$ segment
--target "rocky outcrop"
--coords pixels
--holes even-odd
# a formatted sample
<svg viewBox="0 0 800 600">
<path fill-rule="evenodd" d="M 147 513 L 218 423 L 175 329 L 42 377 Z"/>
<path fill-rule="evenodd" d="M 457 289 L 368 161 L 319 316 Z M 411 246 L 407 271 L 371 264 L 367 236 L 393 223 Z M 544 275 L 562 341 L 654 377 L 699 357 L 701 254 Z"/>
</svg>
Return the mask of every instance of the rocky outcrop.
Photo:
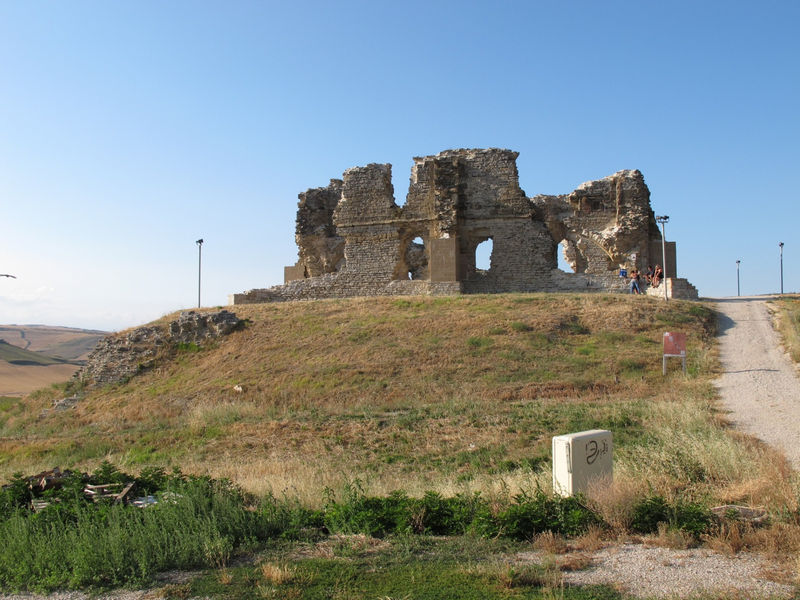
<svg viewBox="0 0 800 600">
<path fill-rule="evenodd" d="M 212 313 L 200 313 L 193 311 L 183 311 L 177 319 L 169 324 L 169 337 L 171 342 L 184 343 L 199 343 L 209 339 L 221 337 L 229 334 L 241 326 L 242 321 L 233 313 L 226 310 L 222 310 Z"/>
<path fill-rule="evenodd" d="M 83 367 L 72 378 L 90 388 L 113 383 L 120 383 L 141 372 L 154 366 L 158 360 L 167 360 L 179 349 L 181 344 L 200 344 L 229 334 L 242 326 L 242 322 L 235 314 L 225 310 L 211 313 L 202 313 L 194 311 L 183 311 L 177 319 L 164 326 L 146 326 L 107 336 L 99 342 Z"/>
</svg>

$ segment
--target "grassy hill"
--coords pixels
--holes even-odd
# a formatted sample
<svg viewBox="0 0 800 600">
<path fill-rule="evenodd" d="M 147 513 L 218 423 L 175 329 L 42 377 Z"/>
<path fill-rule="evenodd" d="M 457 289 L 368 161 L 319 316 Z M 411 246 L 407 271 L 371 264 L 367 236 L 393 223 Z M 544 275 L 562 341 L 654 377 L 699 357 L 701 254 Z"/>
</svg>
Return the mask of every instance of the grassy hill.
<svg viewBox="0 0 800 600">
<path fill-rule="evenodd" d="M 19 396 L 29 393 L 44 386 L 64 381 L 70 378 L 98 342 L 105 334 L 99 331 L 40 325 L 0 325 L 0 395 Z"/>
<path fill-rule="evenodd" d="M 709 547 L 731 553 L 756 548 L 783 557 L 790 578 L 800 540 L 798 525 L 798 483 L 783 456 L 746 436 L 732 431 L 716 407 L 715 315 L 708 304 L 626 296 L 536 294 L 431 298 L 369 298 L 235 307 L 238 315 L 248 320 L 246 328 L 207 346 L 183 345 L 177 354 L 123 383 L 88 392 L 73 410 L 53 411 L 52 401 L 68 392 L 64 385 L 41 390 L 24 398 L 0 398 L 0 480 L 53 467 L 93 469 L 105 459 L 148 478 L 148 466 L 178 466 L 185 472 L 229 478 L 264 500 L 241 510 L 235 520 L 268 517 L 271 524 L 258 530 L 269 538 L 246 566 L 228 568 L 233 542 L 211 527 L 209 539 L 201 538 L 185 522 L 208 503 L 207 493 L 171 527 L 201 541 L 190 560 L 217 569 L 173 592 L 176 597 L 250 597 L 255 581 L 263 597 L 328 597 L 335 587 L 345 597 L 408 597 L 419 592 L 421 582 L 439 582 L 424 597 L 524 597 L 621 598 L 614 590 L 560 588 L 558 571 L 586 558 L 562 556 L 564 566 L 520 565 L 513 552 L 531 549 L 529 541 L 515 545 L 497 538 L 501 532 L 433 539 L 343 537 L 338 534 L 364 532 L 357 518 L 395 519 L 401 504 L 411 520 L 456 518 L 446 507 L 484 506 L 487 520 L 510 518 L 530 540 L 530 519 L 551 490 L 550 449 L 551 436 L 598 427 L 614 433 L 614 484 L 592 488 L 580 502 L 604 523 L 568 544 L 548 530 L 533 545 L 556 553 L 601 547 L 604 539 L 630 539 L 631 532 L 654 531 L 660 518 L 658 543 L 682 547 L 699 542 L 700 530 Z M 60 569 L 73 586 L 94 580 L 102 569 L 117 576 L 119 566 L 106 565 L 108 556 L 149 556 L 152 549 L 119 551 L 129 540 L 158 540 L 165 523 L 126 537 L 100 519 L 76 560 L 95 551 L 97 563 L 77 580 L 71 567 Z M 774 522 L 763 530 L 734 522 L 686 533 L 682 528 L 707 507 L 725 503 L 767 507 Z M 674 358 L 665 377 L 660 371 L 663 332 L 680 330 L 688 334 L 688 375 Z M 28 554 L 31 539 L 18 533 L 7 556 Z M 313 515 L 345 519 L 323 537 Z M 43 536 L 39 552 L 45 569 L 51 569 L 51 537 Z M 637 529 L 632 525 L 650 519 L 652 527 Z M 72 548 L 75 540 L 65 537 L 64 548 Z M 39 566 L 28 569 L 35 582 Z"/>
<path fill-rule="evenodd" d="M 49 389 L 0 407 L 0 476 L 56 466 L 92 467 L 105 457 L 133 470 L 149 465 L 180 465 L 184 470 L 228 477 L 255 492 L 288 493 L 307 503 L 318 503 L 326 486 L 337 488 L 357 478 L 371 492 L 384 493 L 400 487 L 410 492 L 517 489 L 533 485 L 548 487 L 551 436 L 591 428 L 612 429 L 615 437 L 616 476 L 620 486 L 651 486 L 669 493 L 680 490 L 733 502 L 745 493 L 764 500 L 783 491 L 769 490 L 765 480 L 785 463 L 752 441 L 728 432 L 714 406 L 715 392 L 710 382 L 717 368 L 713 343 L 714 313 L 704 304 L 615 295 L 501 295 L 434 298 L 379 298 L 242 306 L 235 309 L 250 325 L 207 348 L 186 347 L 173 359 L 122 384 L 91 392 L 74 410 L 41 414 L 63 390 Z M 688 376 L 683 375 L 675 359 L 666 378 L 661 375 L 661 339 L 669 329 L 688 333 Z"/>
<path fill-rule="evenodd" d="M 26 350 L 69 361 L 82 361 L 86 359 L 99 340 L 107 334 L 103 331 L 41 325 L 0 325 L 0 337 L 10 344 Z"/>
<path fill-rule="evenodd" d="M 23 366 L 42 366 L 67 363 L 66 360 L 46 355 L 41 353 L 28 351 L 10 344 L 4 340 L 0 338 L 0 360 L 5 361 L 11 364 Z"/>
</svg>

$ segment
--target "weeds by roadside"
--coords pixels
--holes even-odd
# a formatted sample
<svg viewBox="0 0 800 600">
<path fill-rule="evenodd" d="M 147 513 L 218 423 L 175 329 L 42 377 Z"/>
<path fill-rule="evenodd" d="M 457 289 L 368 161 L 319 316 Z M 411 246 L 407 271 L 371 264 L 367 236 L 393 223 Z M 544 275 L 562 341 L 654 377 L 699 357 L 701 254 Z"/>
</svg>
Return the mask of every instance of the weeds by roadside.
<svg viewBox="0 0 800 600">
<path fill-rule="evenodd" d="M 773 304 L 777 307 L 777 327 L 782 339 L 785 348 L 795 363 L 800 363 L 800 297 L 787 297 L 776 299 Z"/>
</svg>

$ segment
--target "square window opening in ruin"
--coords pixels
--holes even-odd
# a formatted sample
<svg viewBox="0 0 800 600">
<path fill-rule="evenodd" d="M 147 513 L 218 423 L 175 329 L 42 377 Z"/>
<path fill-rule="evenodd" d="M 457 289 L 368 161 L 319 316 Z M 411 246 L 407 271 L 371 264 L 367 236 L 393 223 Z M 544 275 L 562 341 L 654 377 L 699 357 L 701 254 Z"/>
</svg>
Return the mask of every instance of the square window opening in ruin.
<svg viewBox="0 0 800 600">
<path fill-rule="evenodd" d="M 475 267 L 477 272 L 488 272 L 491 268 L 492 264 L 493 242 L 492 236 L 478 243 L 475 249 Z"/>
<path fill-rule="evenodd" d="M 407 279 L 414 280 L 423 280 L 428 279 L 428 261 L 426 245 L 422 237 L 418 236 L 410 241 L 405 252 L 405 262 L 407 269 Z"/>
</svg>

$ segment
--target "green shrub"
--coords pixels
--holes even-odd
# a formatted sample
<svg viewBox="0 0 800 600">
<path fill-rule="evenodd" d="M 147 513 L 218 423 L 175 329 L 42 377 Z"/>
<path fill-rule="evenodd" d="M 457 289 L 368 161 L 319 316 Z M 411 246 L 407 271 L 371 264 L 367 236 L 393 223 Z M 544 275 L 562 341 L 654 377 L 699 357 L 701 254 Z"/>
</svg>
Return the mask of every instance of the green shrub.
<svg viewBox="0 0 800 600">
<path fill-rule="evenodd" d="M 331 494 L 324 508 L 324 525 L 331 533 L 361 533 L 375 537 L 383 537 L 391 533 L 407 533 L 411 531 L 409 506 L 410 500 L 404 491 L 396 491 L 385 497 L 368 497 L 364 495 L 359 481 L 348 485 L 345 491 L 345 501 L 341 503 L 335 502 Z"/>
<path fill-rule="evenodd" d="M 450 498 L 444 498 L 436 492 L 427 492 L 421 499 L 412 501 L 411 510 L 415 533 L 438 535 L 459 535 L 467 532 L 479 515 L 489 515 L 488 504 L 477 494 L 459 494 Z"/>
<path fill-rule="evenodd" d="M 324 525 L 331 533 L 361 533 L 377 537 L 393 534 L 421 533 L 436 535 L 459 535 L 470 532 L 482 536 L 495 536 L 500 535 L 522 540 L 532 538 L 535 534 L 548 531 L 569 535 L 577 535 L 583 532 L 592 524 L 601 522 L 598 516 L 582 505 L 579 499 L 550 496 L 540 491 L 533 494 L 520 494 L 503 510 L 496 515 L 492 514 L 489 503 L 478 494 L 471 495 L 461 494 L 446 499 L 434 492 L 428 492 L 420 499 L 409 498 L 403 491 L 396 491 L 386 497 L 365 497 L 357 483 L 346 488 L 344 502 L 336 503 L 331 496 L 324 509 Z"/>
<path fill-rule="evenodd" d="M 653 533 L 657 531 L 659 523 L 666 523 L 670 529 L 682 530 L 697 537 L 710 529 L 713 523 L 713 515 L 708 508 L 698 503 L 678 501 L 673 505 L 660 496 L 653 496 L 644 499 L 634 506 L 631 530 L 640 533 Z"/>
<path fill-rule="evenodd" d="M 200 346 L 194 342 L 180 342 L 176 344 L 176 348 L 177 352 L 182 353 L 196 353 L 201 350 Z"/>
<path fill-rule="evenodd" d="M 17 510 L 0 524 L 0 588 L 16 590 L 48 590 L 58 588 L 114 587 L 148 582 L 158 571 L 221 565 L 236 547 L 263 538 L 262 514 L 247 509 L 244 495 L 228 482 L 206 478 L 171 477 L 167 483 L 169 489 L 160 494 L 158 504 L 145 509 L 122 505 L 88 503 L 82 494 L 82 475 L 76 475 L 75 480 L 49 496 L 54 501 L 38 514 Z M 114 477 L 119 476 L 117 470 L 102 464 L 100 470 Z"/>
<path fill-rule="evenodd" d="M 304 539 L 308 540 L 315 539 L 325 526 L 323 511 L 305 508 L 296 500 L 285 499 L 281 502 L 271 494 L 261 501 L 259 508 L 260 518 L 260 537 L 266 539 L 278 537 L 291 540 Z"/>
<path fill-rule="evenodd" d="M 531 539 L 535 534 L 550 531 L 570 536 L 578 535 L 586 531 L 590 525 L 602 522 L 597 515 L 581 504 L 580 499 L 575 497 L 562 498 L 557 496 L 550 496 L 539 490 L 532 494 L 524 493 L 514 497 L 515 502 L 497 516 L 499 530 L 505 535 L 520 540 Z"/>
<path fill-rule="evenodd" d="M 26 508 L 33 497 L 32 493 L 28 485 L 27 479 L 23 477 L 21 473 L 15 473 L 12 480 L 0 490 L 0 520 L 10 516 L 18 509 Z"/>
<path fill-rule="evenodd" d="M 477 336 L 472 336 L 468 338 L 467 342 L 470 347 L 475 349 L 488 347 L 492 345 L 492 340 L 489 338 Z"/>
</svg>

